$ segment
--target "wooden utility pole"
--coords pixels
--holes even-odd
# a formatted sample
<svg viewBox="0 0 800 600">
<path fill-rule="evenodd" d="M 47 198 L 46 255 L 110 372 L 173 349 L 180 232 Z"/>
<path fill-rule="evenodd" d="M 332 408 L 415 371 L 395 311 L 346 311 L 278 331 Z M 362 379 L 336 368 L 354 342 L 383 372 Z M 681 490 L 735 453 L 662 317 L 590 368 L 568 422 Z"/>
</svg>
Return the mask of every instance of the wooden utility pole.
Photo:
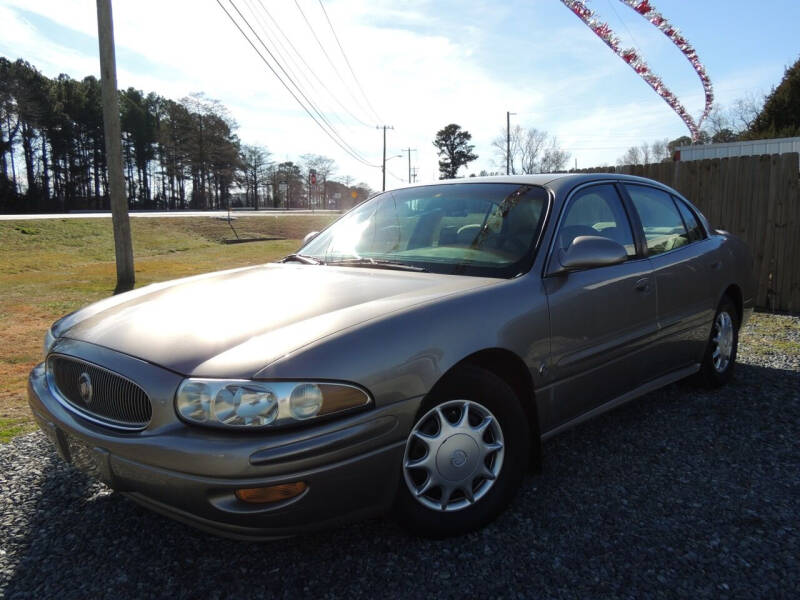
<svg viewBox="0 0 800 600">
<path fill-rule="evenodd" d="M 506 174 L 509 175 L 510 173 L 510 165 L 511 161 L 510 152 L 510 116 L 517 113 L 512 113 L 507 111 L 507 154 L 506 152 L 507 158 L 507 165 Z"/>
<path fill-rule="evenodd" d="M 116 294 L 133 288 L 135 280 L 132 242 L 121 156 L 121 132 L 116 73 L 111 0 L 97 0 L 97 11 L 104 128 L 110 199 L 114 237 L 117 274 Z"/>
<path fill-rule="evenodd" d="M 393 129 L 393 126 L 381 125 L 383 126 L 376 126 L 376 129 L 383 129 L 383 149 L 382 172 L 382 191 L 385 191 L 386 173 L 386 129 Z"/>
<path fill-rule="evenodd" d="M 400 150 L 405 151 L 408 153 L 408 183 L 411 184 L 412 175 L 411 156 L 411 151 L 416 152 L 416 149 L 409 148 L 403 149 Z"/>
</svg>

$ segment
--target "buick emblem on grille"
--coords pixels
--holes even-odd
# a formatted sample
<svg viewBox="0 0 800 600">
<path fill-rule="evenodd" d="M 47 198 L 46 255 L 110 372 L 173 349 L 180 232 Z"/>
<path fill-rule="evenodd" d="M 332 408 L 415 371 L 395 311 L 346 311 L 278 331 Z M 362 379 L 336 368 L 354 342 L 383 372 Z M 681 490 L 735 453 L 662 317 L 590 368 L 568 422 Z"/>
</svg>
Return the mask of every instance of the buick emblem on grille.
<svg viewBox="0 0 800 600">
<path fill-rule="evenodd" d="M 78 385 L 80 396 L 84 403 L 88 405 L 92 402 L 93 396 L 93 389 L 91 379 L 87 372 L 82 372 L 78 379 Z"/>
</svg>

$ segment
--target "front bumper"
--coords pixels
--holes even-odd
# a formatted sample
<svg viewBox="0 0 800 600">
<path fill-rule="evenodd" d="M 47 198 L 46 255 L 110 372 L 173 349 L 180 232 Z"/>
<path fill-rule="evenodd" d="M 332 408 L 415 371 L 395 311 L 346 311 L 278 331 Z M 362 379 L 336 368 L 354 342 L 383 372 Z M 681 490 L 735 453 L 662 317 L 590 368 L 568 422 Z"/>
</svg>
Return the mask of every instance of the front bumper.
<svg viewBox="0 0 800 600">
<path fill-rule="evenodd" d="M 266 539 L 283 537 L 387 512 L 392 503 L 398 486 L 405 439 L 422 398 L 410 399 L 310 428 L 263 433 L 231 432 L 188 426 L 178 421 L 135 433 L 118 432 L 91 422 L 66 409 L 49 390 L 43 364 L 30 373 L 28 391 L 32 414 L 63 459 L 150 509 L 215 534 L 241 539 Z M 233 490 L 289 483 L 303 480 L 309 488 L 295 498 L 261 506 L 238 501 Z"/>
</svg>

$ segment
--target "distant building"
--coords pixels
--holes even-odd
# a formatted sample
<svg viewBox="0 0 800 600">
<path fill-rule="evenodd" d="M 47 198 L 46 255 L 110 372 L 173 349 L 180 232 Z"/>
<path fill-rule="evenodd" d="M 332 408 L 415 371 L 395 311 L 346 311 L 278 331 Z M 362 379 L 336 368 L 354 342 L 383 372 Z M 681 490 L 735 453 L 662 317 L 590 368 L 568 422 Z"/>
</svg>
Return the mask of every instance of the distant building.
<svg viewBox="0 0 800 600">
<path fill-rule="evenodd" d="M 765 139 L 724 143 L 717 143 L 697 145 L 681 146 L 676 149 L 674 156 L 675 161 L 688 161 L 719 158 L 771 154 L 800 153 L 800 137 L 787 138 Z"/>
</svg>

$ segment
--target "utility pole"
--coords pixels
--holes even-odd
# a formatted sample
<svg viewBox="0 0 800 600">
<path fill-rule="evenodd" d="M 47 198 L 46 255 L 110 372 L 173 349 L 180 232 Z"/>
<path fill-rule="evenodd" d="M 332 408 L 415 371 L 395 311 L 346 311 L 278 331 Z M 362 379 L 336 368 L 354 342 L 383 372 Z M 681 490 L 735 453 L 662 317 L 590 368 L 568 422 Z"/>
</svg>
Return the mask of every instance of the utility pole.
<svg viewBox="0 0 800 600">
<path fill-rule="evenodd" d="M 516 113 L 512 113 L 507 111 L 507 165 L 506 174 L 510 176 L 510 164 L 511 160 L 510 153 L 510 116 L 513 114 L 515 115 Z"/>
<path fill-rule="evenodd" d="M 411 184 L 412 176 L 411 155 L 411 151 L 415 152 L 418 150 L 410 148 L 402 149 L 400 150 L 408 153 L 408 183 Z"/>
<path fill-rule="evenodd" d="M 386 173 L 386 129 L 394 129 L 393 126 L 381 125 L 383 126 L 376 126 L 376 129 L 383 129 L 383 144 L 382 177 L 382 191 L 385 191 Z"/>
<path fill-rule="evenodd" d="M 101 70 L 101 86 L 105 143 L 109 183 L 110 203 L 115 244 L 115 252 L 117 276 L 116 294 L 133 288 L 135 280 L 133 252 L 130 226 L 122 165 L 120 116 L 118 102 L 111 0 L 97 0 L 97 9 L 99 50 Z"/>
</svg>

